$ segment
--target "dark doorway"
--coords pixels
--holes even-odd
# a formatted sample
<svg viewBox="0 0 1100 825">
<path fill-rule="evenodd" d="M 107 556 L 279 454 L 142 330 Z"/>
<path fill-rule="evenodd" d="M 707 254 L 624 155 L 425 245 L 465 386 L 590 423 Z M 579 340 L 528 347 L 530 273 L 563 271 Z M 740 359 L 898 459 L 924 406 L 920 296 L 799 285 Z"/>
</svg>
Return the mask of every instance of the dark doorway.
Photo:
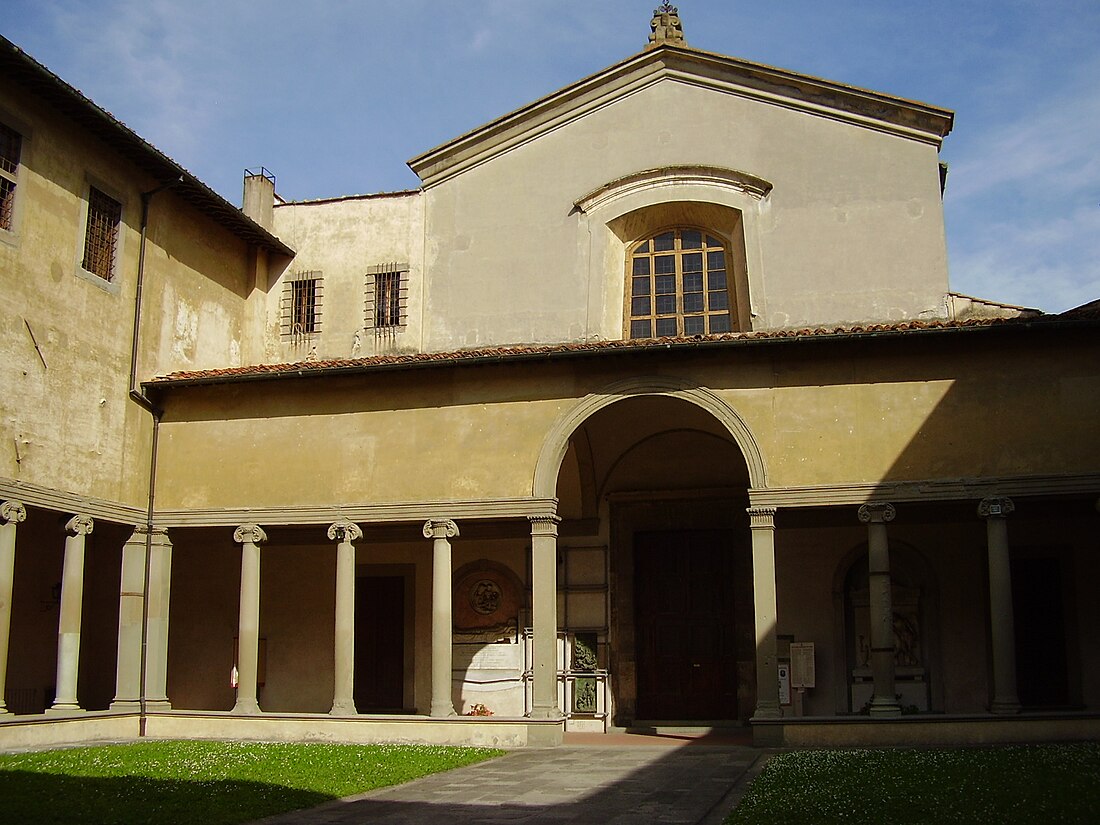
<svg viewBox="0 0 1100 825">
<path fill-rule="evenodd" d="M 405 578 L 400 576 L 366 576 L 358 578 L 356 583 L 354 700 L 358 712 L 399 712 L 403 709 L 404 670 Z"/>
<path fill-rule="evenodd" d="M 1021 704 L 1026 707 L 1045 707 L 1069 705 L 1065 611 L 1063 596 L 1063 573 L 1060 559 L 1049 557 L 1013 557 L 1012 562 L 1012 583 L 1017 665 L 1018 694 Z"/>
<path fill-rule="evenodd" d="M 734 628 L 734 555 L 729 531 L 690 531 L 637 533 L 634 540 L 635 620 L 637 647 L 637 717 L 646 720 L 729 720 L 737 717 L 737 669 Z"/>
</svg>

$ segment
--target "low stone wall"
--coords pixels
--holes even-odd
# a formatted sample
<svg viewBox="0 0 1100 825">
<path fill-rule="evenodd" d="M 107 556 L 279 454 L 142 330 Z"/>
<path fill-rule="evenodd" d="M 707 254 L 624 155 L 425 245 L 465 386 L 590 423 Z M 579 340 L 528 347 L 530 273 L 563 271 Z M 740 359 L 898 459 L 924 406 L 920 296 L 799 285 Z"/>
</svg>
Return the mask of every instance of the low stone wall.
<svg viewBox="0 0 1100 825">
<path fill-rule="evenodd" d="M 833 718 L 753 723 L 754 744 L 762 746 L 808 747 L 962 746 L 1063 741 L 1084 741 L 1100 739 L 1100 717 L 1089 715 L 1037 715 L 1012 717 L 972 716 L 952 716 L 899 719 L 895 721 L 863 719 L 841 720 Z"/>
<path fill-rule="evenodd" d="M 0 722 L 0 751 L 45 749 L 50 747 L 132 740 L 140 736 L 140 717 L 136 714 L 126 714 L 89 712 L 71 717 L 48 717 L 44 715 L 13 717 Z"/>
</svg>

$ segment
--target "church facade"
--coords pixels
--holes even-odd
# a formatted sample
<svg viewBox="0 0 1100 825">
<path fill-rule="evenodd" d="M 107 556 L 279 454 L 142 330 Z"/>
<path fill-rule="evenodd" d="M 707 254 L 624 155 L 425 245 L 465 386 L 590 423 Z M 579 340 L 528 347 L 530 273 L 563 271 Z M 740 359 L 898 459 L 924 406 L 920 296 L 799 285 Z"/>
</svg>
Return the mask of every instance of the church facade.
<svg viewBox="0 0 1100 825">
<path fill-rule="evenodd" d="M 566 730 L 742 726 L 769 743 L 994 741 L 1095 736 L 1100 694 L 1100 606 L 1089 596 L 1099 583 L 1100 377 L 1094 306 L 1053 316 L 950 292 L 945 249 L 939 147 L 953 126 L 951 111 L 688 47 L 674 9 L 663 5 L 644 51 L 409 161 L 423 185 L 412 191 L 295 202 L 280 198 L 266 169 L 246 173 L 242 212 L 5 40 L 0 91 L 4 390 L 0 528 L 0 743 L 9 746 L 145 735 L 553 745 Z"/>
</svg>

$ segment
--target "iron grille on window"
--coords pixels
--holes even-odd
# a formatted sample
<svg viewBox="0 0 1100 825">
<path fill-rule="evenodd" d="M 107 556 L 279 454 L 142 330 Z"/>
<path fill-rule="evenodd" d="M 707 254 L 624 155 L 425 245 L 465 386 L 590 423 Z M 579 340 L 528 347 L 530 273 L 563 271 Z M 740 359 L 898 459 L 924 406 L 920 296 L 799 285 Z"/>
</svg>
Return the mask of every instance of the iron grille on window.
<svg viewBox="0 0 1100 825">
<path fill-rule="evenodd" d="M 374 266 L 368 269 L 366 289 L 366 327 L 382 331 L 395 331 L 405 326 L 406 322 L 407 286 L 408 265 L 404 263 L 393 263 Z"/>
<path fill-rule="evenodd" d="M 308 271 L 295 274 L 284 282 L 281 317 L 281 335 L 284 340 L 289 339 L 298 340 L 321 333 L 321 310 L 323 287 L 321 273 L 316 271 Z"/>
<path fill-rule="evenodd" d="M 729 332 L 733 327 L 726 251 L 721 241 L 697 229 L 684 228 L 663 232 L 635 246 L 628 259 L 628 278 L 627 307 L 629 337 L 633 339 L 672 336 L 688 336 Z"/>
<path fill-rule="evenodd" d="M 15 194 L 17 183 L 16 176 L 20 161 L 22 142 L 22 137 L 18 132 L 0 123 L 0 229 L 11 230 L 13 225 Z"/>
<path fill-rule="evenodd" d="M 108 281 L 112 281 L 115 256 L 121 219 L 121 204 L 99 190 L 91 186 L 89 194 L 84 250 L 82 265 L 84 269 Z"/>
</svg>

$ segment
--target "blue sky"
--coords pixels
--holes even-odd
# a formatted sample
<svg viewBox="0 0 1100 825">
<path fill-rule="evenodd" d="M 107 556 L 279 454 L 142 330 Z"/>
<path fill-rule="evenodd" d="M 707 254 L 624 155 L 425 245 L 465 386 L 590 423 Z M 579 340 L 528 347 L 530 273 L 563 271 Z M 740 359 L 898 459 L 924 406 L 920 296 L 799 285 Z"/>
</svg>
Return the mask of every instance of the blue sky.
<svg viewBox="0 0 1100 825">
<path fill-rule="evenodd" d="M 565 0 L 355 0 L 245 2 L 241 0 L 8 0 L 2 33 L 237 204 L 243 168 L 264 164 L 277 175 L 280 194 L 295 199 L 416 187 L 406 159 L 634 53 L 645 45 L 654 0 L 582 3 Z M 1100 2 L 1096 0 L 851 0 L 736 3 L 731 0 L 685 0 L 678 4 L 688 40 L 693 46 L 954 109 L 957 121 L 941 152 L 951 169 L 945 204 L 952 289 L 1056 312 L 1100 297 Z"/>
</svg>

